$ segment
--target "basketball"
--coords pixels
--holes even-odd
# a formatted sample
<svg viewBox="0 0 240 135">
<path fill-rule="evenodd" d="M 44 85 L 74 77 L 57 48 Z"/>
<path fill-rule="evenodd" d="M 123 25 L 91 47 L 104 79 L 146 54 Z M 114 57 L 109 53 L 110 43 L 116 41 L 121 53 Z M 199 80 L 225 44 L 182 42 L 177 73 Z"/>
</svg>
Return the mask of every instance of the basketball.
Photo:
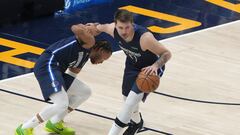
<svg viewBox="0 0 240 135">
<path fill-rule="evenodd" d="M 136 79 L 136 84 L 139 89 L 143 92 L 145 93 L 149 93 L 155 91 L 158 87 L 160 83 L 160 77 L 154 74 L 155 75 L 148 75 L 144 74 L 144 72 L 143 71 L 139 73 Z"/>
</svg>

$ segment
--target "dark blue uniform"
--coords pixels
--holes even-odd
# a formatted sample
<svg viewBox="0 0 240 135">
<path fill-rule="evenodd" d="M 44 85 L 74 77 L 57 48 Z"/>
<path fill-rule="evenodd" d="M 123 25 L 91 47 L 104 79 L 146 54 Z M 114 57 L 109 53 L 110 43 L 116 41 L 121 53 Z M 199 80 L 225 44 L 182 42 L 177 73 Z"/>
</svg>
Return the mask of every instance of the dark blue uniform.
<svg viewBox="0 0 240 135">
<path fill-rule="evenodd" d="M 123 50 L 127 57 L 126 59 L 125 66 L 124 74 L 123 79 L 122 90 L 122 94 L 126 96 L 129 94 L 130 90 L 132 90 L 138 93 L 141 91 L 136 87 L 135 81 L 137 76 L 141 70 L 143 68 L 152 65 L 159 57 L 153 53 L 147 50 L 148 51 L 143 51 L 140 46 L 140 37 L 146 32 L 148 32 L 149 31 L 145 28 L 141 26 L 134 24 L 134 27 L 135 33 L 133 38 L 132 41 L 128 42 L 124 41 L 125 40 L 121 38 L 116 29 L 114 31 L 114 38 L 118 43 L 120 48 Z M 161 77 L 162 76 L 164 69 L 164 67 L 160 69 L 159 68 L 158 73 Z"/>
<path fill-rule="evenodd" d="M 39 58 L 34 68 L 34 73 L 38 81 L 42 91 L 43 96 L 46 101 L 49 100 L 49 96 L 54 93 L 57 92 L 61 91 L 62 87 L 67 91 L 74 79 L 74 78 L 64 72 L 69 68 L 82 68 L 85 64 L 88 61 L 89 57 L 90 50 L 82 47 L 82 43 L 78 42 L 78 41 L 74 36 L 59 41 L 53 44 L 45 50 L 41 56 Z"/>
</svg>

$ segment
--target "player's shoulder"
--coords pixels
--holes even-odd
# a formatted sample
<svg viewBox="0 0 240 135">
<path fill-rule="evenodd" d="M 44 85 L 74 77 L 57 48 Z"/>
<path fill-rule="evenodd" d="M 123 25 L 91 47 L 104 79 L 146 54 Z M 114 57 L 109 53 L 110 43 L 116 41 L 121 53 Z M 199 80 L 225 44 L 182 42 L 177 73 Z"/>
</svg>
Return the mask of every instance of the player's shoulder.
<svg viewBox="0 0 240 135">
<path fill-rule="evenodd" d="M 140 44 L 144 46 L 148 46 L 148 45 L 153 43 L 153 41 L 154 43 L 156 39 L 155 38 L 151 32 L 145 32 L 145 33 L 141 35 L 140 40 Z"/>
<path fill-rule="evenodd" d="M 154 37 L 152 33 L 148 31 L 146 32 L 141 35 L 141 39 L 145 41 L 151 40 L 155 38 Z"/>
</svg>

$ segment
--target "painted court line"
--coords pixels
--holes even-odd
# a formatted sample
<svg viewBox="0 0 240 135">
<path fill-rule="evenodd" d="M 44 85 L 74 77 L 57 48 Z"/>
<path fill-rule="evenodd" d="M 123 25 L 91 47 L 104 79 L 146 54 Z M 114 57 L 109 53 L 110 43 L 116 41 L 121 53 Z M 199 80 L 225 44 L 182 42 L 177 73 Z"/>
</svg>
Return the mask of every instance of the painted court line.
<svg viewBox="0 0 240 135">
<path fill-rule="evenodd" d="M 46 103 L 51 104 L 53 103 L 51 102 L 47 102 L 41 99 L 29 96 L 22 94 L 21 94 L 14 92 L 8 90 L 0 89 L 0 91 L 10 94 L 15 95 L 21 97 L 22 97 L 33 100 Z M 76 111 L 84 113 L 97 117 L 109 120 L 111 120 L 111 121 L 115 119 L 113 118 L 99 114 L 83 110 L 77 109 L 76 110 Z M 162 131 L 147 127 L 143 127 L 145 128 L 141 131 L 139 132 L 153 131 L 151 132 L 160 133 L 166 135 L 173 135 L 173 134 Z"/>
<path fill-rule="evenodd" d="M 159 42 L 164 42 L 175 39 L 182 37 L 188 36 L 191 35 L 202 32 L 218 28 L 229 25 L 240 22 L 240 20 L 236 20 L 236 21 L 231 22 L 220 25 L 215 26 L 208 28 L 200 30 L 194 32 L 186 33 L 187 34 L 179 35 L 174 37 L 166 38 L 168 39 L 159 40 Z M 13 80 L 17 78 L 18 77 L 26 77 L 23 75 L 27 75 L 26 74 L 18 76 L 5 79 L 1 80 L 0 81 L 1 82 L 9 81 L 10 79 Z M 123 51 L 121 50 L 113 52 L 113 54 L 117 54 Z M 19 38 L 21 38 L 20 36 Z M 29 74 L 28 72 L 27 74 Z"/>
</svg>

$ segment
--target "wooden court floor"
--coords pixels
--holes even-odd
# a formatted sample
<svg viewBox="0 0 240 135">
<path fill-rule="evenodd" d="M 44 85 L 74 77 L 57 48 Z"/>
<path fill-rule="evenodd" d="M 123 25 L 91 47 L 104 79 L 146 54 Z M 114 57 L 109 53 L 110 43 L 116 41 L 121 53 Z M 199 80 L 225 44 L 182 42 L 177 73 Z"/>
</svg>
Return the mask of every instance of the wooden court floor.
<svg viewBox="0 0 240 135">
<path fill-rule="evenodd" d="M 164 134 L 183 135 L 240 135 L 240 31 L 240 21 L 239 21 L 173 38 L 159 41 L 170 49 L 173 55 L 172 59 L 167 63 L 165 73 L 161 80 L 161 84 L 156 93 L 151 93 L 145 104 L 141 104 L 141 109 L 145 122 L 145 130 L 138 135 L 160 135 Z M 123 52 L 117 52 L 106 62 L 98 66 L 87 64 L 79 75 L 78 78 L 85 82 L 92 88 L 92 96 L 73 113 L 66 117 L 66 124 L 76 129 L 78 135 L 106 135 L 111 126 L 112 120 L 120 109 L 122 105 L 121 84 L 125 57 Z M 39 87 L 32 73 L 24 75 L 1 81 L 0 88 L 8 91 L 0 91 L 0 135 L 10 135 L 14 134 L 14 129 L 22 122 L 30 118 L 48 104 L 41 102 L 42 98 Z M 39 125 L 35 131 L 36 135 L 48 135 L 43 129 L 43 125 Z"/>
</svg>

